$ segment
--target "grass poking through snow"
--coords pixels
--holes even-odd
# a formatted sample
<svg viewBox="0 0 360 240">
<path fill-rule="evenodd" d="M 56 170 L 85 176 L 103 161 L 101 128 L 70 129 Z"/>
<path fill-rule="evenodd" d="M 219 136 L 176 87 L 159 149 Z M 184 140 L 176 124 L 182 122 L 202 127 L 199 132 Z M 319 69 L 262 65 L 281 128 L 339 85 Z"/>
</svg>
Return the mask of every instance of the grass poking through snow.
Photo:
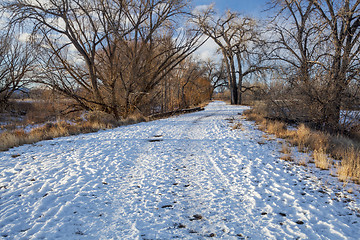
<svg viewBox="0 0 360 240">
<path fill-rule="evenodd" d="M 248 120 L 256 122 L 258 129 L 270 134 L 272 134 L 279 138 L 285 139 L 294 146 L 297 146 L 299 152 L 308 152 L 312 151 L 313 159 L 308 161 L 315 163 L 316 167 L 323 169 L 329 169 L 333 163 L 333 158 L 341 161 L 336 165 L 338 179 L 345 182 L 351 180 L 359 184 L 360 184 L 360 143 L 343 136 L 335 136 L 322 132 L 313 130 L 301 123 L 296 129 L 290 130 L 287 127 L 285 123 L 266 119 L 260 114 L 252 110 L 244 111 L 244 114 Z M 287 161 L 293 161 L 291 154 L 287 148 L 290 148 L 284 142 L 281 151 L 284 155 L 280 158 Z M 297 163 L 303 166 L 307 164 L 307 160 L 301 160 Z"/>
<path fill-rule="evenodd" d="M 125 125 L 133 124 L 139 122 L 146 121 L 146 118 L 135 117 L 131 117 L 122 121 L 114 121 L 110 122 L 97 119 L 93 119 L 89 121 L 83 121 L 75 124 L 64 121 L 60 121 L 55 123 L 47 123 L 41 126 L 34 128 L 27 132 L 22 129 L 12 130 L 8 130 L 0 133 L 0 151 L 5 151 L 10 148 L 20 146 L 26 144 L 31 144 L 40 141 L 44 140 L 48 140 L 59 137 L 94 132 L 104 129 L 113 128 L 118 126 Z"/>
</svg>

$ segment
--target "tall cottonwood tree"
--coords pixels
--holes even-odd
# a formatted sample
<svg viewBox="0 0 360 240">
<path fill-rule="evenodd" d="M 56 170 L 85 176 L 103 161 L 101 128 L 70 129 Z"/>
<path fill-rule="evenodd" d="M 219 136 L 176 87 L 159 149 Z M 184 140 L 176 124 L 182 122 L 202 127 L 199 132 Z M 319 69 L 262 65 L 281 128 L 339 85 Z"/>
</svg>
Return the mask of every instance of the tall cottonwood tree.
<svg viewBox="0 0 360 240">
<path fill-rule="evenodd" d="M 323 48 L 327 40 L 322 34 L 324 27 L 314 18 L 315 10 L 314 4 L 306 0 L 299 1 L 287 0 L 282 1 L 274 1 L 279 10 L 279 15 L 278 13 L 270 26 L 271 37 L 269 41 L 272 48 L 271 56 L 273 60 L 276 60 L 275 64 L 279 74 L 290 86 L 292 94 L 286 94 L 280 99 L 277 93 L 277 97 L 273 103 L 278 103 L 281 99 L 286 101 L 278 106 L 280 108 L 286 107 L 291 109 L 279 109 L 277 112 L 282 113 L 283 117 L 294 117 L 294 112 L 298 112 L 299 108 L 299 104 L 295 102 L 295 107 L 292 107 L 291 102 L 286 102 L 293 97 L 298 101 L 300 97 L 303 101 L 301 105 L 306 105 L 306 114 L 301 111 L 301 115 L 315 116 L 318 109 L 318 100 L 321 99 L 320 93 L 316 87 L 317 78 L 315 77 L 317 69 L 315 62 L 318 62 L 324 54 Z M 294 96 L 294 92 L 299 94 Z"/>
<path fill-rule="evenodd" d="M 43 77 L 41 82 L 72 98 L 76 101 L 75 107 L 80 109 L 105 111 L 112 114 L 117 118 L 124 117 L 136 110 L 146 97 L 165 77 L 169 72 L 196 49 L 200 35 L 198 32 L 177 31 L 176 18 L 183 16 L 186 11 L 186 1 L 178 0 L 78 0 L 40 1 L 18 0 L 3 3 L 4 8 L 11 13 L 10 24 L 28 24 L 32 29 L 33 36 L 39 45 L 43 47 Z"/>
<path fill-rule="evenodd" d="M 337 127 L 339 123 L 341 106 L 344 93 L 352 82 L 356 79 L 360 72 L 360 63 L 359 59 L 360 47 L 360 0 L 325 0 L 321 1 L 315 0 L 308 0 L 316 6 L 316 11 L 319 19 L 326 28 L 326 33 L 329 37 L 329 43 L 332 50 L 329 55 L 329 66 L 324 66 L 327 79 L 325 90 L 328 97 L 323 101 L 324 105 L 323 110 L 322 108 L 325 123 L 330 127 Z M 320 62 L 319 64 L 323 66 Z"/>
<path fill-rule="evenodd" d="M 299 105 L 303 106 L 303 110 L 308 118 L 324 128 L 330 129 L 339 128 L 340 111 L 345 92 L 348 90 L 349 85 L 355 81 L 359 72 L 359 38 L 360 32 L 359 5 L 360 1 L 334 1 L 326 0 L 322 1 L 310 0 L 283 0 L 274 2 L 280 8 L 273 29 L 276 34 L 274 43 L 273 58 L 282 61 L 283 74 L 284 78 L 291 86 L 293 91 L 298 93 L 295 97 Z M 291 111 L 298 111 L 298 108 Z"/>
<path fill-rule="evenodd" d="M 256 20 L 248 17 L 243 17 L 234 12 L 228 11 L 222 17 L 217 17 L 216 13 L 211 7 L 205 11 L 197 14 L 194 21 L 205 35 L 212 39 L 218 46 L 224 60 L 231 94 L 231 104 L 242 104 L 242 93 L 252 88 L 245 88 L 243 84 L 244 78 L 267 69 L 269 68 L 262 66 L 262 56 L 263 52 L 259 51 L 263 42 L 261 41 Z"/>
</svg>

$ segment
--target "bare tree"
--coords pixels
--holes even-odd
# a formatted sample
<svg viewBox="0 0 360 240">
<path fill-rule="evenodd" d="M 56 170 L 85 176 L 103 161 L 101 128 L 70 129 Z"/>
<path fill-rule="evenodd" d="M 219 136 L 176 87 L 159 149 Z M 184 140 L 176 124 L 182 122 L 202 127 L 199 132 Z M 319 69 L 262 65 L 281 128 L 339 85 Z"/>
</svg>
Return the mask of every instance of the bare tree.
<svg viewBox="0 0 360 240">
<path fill-rule="evenodd" d="M 360 1 L 333 1 L 327 0 L 323 1 L 311 0 L 283 0 L 274 2 L 279 8 L 279 13 L 274 21 L 273 29 L 276 34 L 272 43 L 276 46 L 273 50 L 274 58 L 282 61 L 281 67 L 285 81 L 289 83 L 297 105 L 305 105 L 302 111 L 310 120 L 327 129 L 339 128 L 340 111 L 345 94 L 350 84 L 358 81 L 357 76 L 359 72 L 359 44 L 360 30 L 359 7 Z"/>
<path fill-rule="evenodd" d="M 14 92 L 22 90 L 29 82 L 29 74 L 32 70 L 34 66 L 34 57 L 29 46 L 26 42 L 20 42 L 15 36 L 4 33 L 0 38 L 0 105 L 5 108 L 10 98 Z"/>
<path fill-rule="evenodd" d="M 243 87 L 243 79 L 255 73 L 268 69 L 268 68 L 261 65 L 261 52 L 256 53 L 254 49 L 260 49 L 260 45 L 263 43 L 260 39 L 260 34 L 257 30 L 257 21 L 248 17 L 242 17 L 237 13 L 227 11 L 225 15 L 221 17 L 218 17 L 211 7 L 204 12 L 197 14 L 196 19 L 194 20 L 204 34 L 211 38 L 218 46 L 222 54 L 225 63 L 231 97 L 231 104 L 241 104 L 242 99 L 241 96 L 243 92 L 252 89 Z"/>
<path fill-rule="evenodd" d="M 327 41 L 326 36 L 322 35 L 324 29 L 323 25 L 318 23 L 314 17 L 315 11 L 314 4 L 306 0 L 299 1 L 287 0 L 281 1 L 274 1 L 276 7 L 279 7 L 279 12 L 270 26 L 272 34 L 270 42 L 272 46 L 272 59 L 276 61 L 276 67 L 285 82 L 289 83 L 287 93 L 279 99 L 279 94 L 276 94 L 277 98 L 272 102 L 278 101 L 276 105 L 280 108 L 288 108 L 285 110 L 277 110 L 286 118 L 299 118 L 299 115 L 311 116 L 314 120 L 318 118 L 316 113 L 319 108 L 319 101 L 321 98 L 321 91 L 316 88 L 318 79 L 316 76 L 318 69 L 315 63 L 319 61 L 325 52 L 323 49 Z M 306 105 L 306 113 L 302 112 L 293 117 L 294 112 L 299 113 L 299 103 L 296 103 L 301 99 L 305 100 L 301 104 Z M 288 98 L 293 99 L 294 107 L 292 108 Z M 280 105 L 279 100 L 286 100 Z"/>
<path fill-rule="evenodd" d="M 177 29 L 175 17 L 184 15 L 186 1 L 172 0 L 108 0 L 104 1 L 96 0 L 71 0 L 49 1 L 45 3 L 38 1 L 17 0 L 3 4 L 7 10 L 12 12 L 11 24 L 22 23 L 28 21 L 32 22 L 33 35 L 44 48 L 44 76 L 42 82 L 53 87 L 58 91 L 74 99 L 76 103 L 75 109 L 100 110 L 113 114 L 117 118 L 124 117 L 136 110 L 140 110 L 139 106 L 150 92 L 160 83 L 171 70 L 196 49 L 200 34 L 195 32 L 191 33 L 187 31 L 180 32 L 173 29 Z"/>
<path fill-rule="evenodd" d="M 210 80 L 211 84 L 211 89 L 209 97 L 209 99 L 211 99 L 216 89 L 227 88 L 228 86 L 226 69 L 225 68 L 225 64 L 222 60 L 220 64 L 211 59 L 207 59 L 203 64 L 205 66 L 203 66 L 205 73 L 205 77 Z"/>
<path fill-rule="evenodd" d="M 352 81 L 355 81 L 360 71 L 359 65 L 360 41 L 359 43 L 360 33 L 360 0 L 346 0 L 340 1 L 323 0 L 325 1 L 310 0 L 316 8 L 319 18 L 326 27 L 326 32 L 329 36 L 332 50 L 329 54 L 329 66 L 324 66 L 324 70 L 326 71 L 326 76 L 329 80 L 325 82 L 325 89 L 327 97 L 323 101 L 324 106 L 322 110 L 325 124 L 331 128 L 338 127 L 342 102 L 345 92 Z M 317 63 L 322 66 L 322 63 Z"/>
</svg>

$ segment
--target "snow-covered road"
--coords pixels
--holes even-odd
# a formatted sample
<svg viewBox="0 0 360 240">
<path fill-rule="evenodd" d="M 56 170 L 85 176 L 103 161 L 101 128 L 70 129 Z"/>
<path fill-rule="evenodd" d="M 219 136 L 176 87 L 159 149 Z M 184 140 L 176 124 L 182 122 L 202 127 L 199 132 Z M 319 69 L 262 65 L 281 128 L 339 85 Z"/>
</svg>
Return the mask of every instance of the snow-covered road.
<svg viewBox="0 0 360 240">
<path fill-rule="evenodd" d="M 228 106 L 221 102 L 212 102 L 204 111 L 156 121 L 148 122 L 90 134 L 54 139 L 16 148 L 0 153 L 0 238 L 7 239 L 202 239 L 211 238 L 220 239 L 360 239 L 360 213 L 355 209 L 359 205 L 354 196 L 345 196 L 320 182 L 313 171 L 279 160 L 281 144 L 277 141 L 263 141 L 263 133 L 255 129 L 253 123 L 244 121 L 239 114 L 246 108 L 239 106 Z M 229 120 L 233 118 L 242 124 L 242 130 L 232 130 Z"/>
</svg>

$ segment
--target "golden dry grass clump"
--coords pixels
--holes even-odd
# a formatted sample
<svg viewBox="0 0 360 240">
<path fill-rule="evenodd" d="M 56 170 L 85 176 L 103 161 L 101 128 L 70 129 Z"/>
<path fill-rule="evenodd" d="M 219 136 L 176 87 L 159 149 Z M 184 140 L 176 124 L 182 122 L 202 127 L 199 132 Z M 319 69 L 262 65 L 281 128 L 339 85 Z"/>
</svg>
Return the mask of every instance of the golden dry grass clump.
<svg viewBox="0 0 360 240">
<path fill-rule="evenodd" d="M 353 180 L 358 183 L 360 183 L 360 152 L 358 149 L 351 148 L 347 149 L 343 152 L 342 160 L 337 169 L 338 177 L 341 181 L 344 181 Z"/>
<path fill-rule="evenodd" d="M 323 170 L 326 170 L 330 168 L 331 162 L 330 158 L 327 155 L 324 149 L 317 149 L 319 150 L 314 150 L 313 155 L 314 160 L 315 164 L 315 166 Z"/>
<path fill-rule="evenodd" d="M 322 132 L 313 130 L 301 123 L 295 130 L 288 130 L 286 124 L 278 121 L 268 120 L 260 113 L 252 110 L 248 110 L 243 113 L 249 121 L 255 121 L 259 129 L 274 135 L 279 138 L 287 139 L 292 145 L 297 146 L 299 151 L 304 152 L 313 151 L 313 161 L 315 165 L 321 169 L 329 169 L 333 163 L 333 159 L 337 159 L 341 161 L 337 166 L 337 175 L 340 181 L 347 181 L 350 179 L 360 184 L 360 143 L 344 136 L 335 136 Z M 283 159 L 288 161 L 291 159 L 286 146 L 284 143 L 281 151 L 284 154 Z M 301 165 L 305 165 L 307 161 L 301 161 Z"/>
<path fill-rule="evenodd" d="M 244 128 L 241 122 L 236 122 L 238 123 L 235 123 L 231 126 L 232 130 L 241 129 L 239 130 L 244 130 Z"/>
<path fill-rule="evenodd" d="M 270 134 L 274 134 L 276 136 L 280 138 L 287 138 L 289 133 L 288 132 L 286 125 L 284 123 L 277 121 L 268 121 L 265 131 Z"/>
<path fill-rule="evenodd" d="M 26 132 L 22 129 L 12 130 L 5 131 L 0 134 L 0 151 L 4 151 L 10 148 L 18 146 L 25 144 L 29 144 L 37 142 L 43 140 L 47 140 L 59 137 L 73 135 L 83 133 L 88 133 L 97 131 L 101 129 L 113 128 L 122 125 L 127 125 L 145 121 L 147 120 L 143 117 L 135 115 L 121 121 L 117 121 L 112 117 L 107 114 L 103 113 L 91 113 L 85 121 L 78 121 L 76 124 L 65 121 L 51 122 L 41 125 L 41 126 L 32 128 L 30 131 Z"/>
<path fill-rule="evenodd" d="M 286 154 L 291 154 L 291 149 L 287 143 L 286 142 L 284 143 L 283 141 L 282 145 L 282 149 L 280 151 L 281 153 Z"/>
<path fill-rule="evenodd" d="M 251 110 L 245 110 L 243 113 L 244 116 L 246 116 L 247 120 L 251 121 L 255 121 L 257 123 L 255 124 L 263 125 L 266 121 L 264 117 L 262 115 Z"/>
</svg>

